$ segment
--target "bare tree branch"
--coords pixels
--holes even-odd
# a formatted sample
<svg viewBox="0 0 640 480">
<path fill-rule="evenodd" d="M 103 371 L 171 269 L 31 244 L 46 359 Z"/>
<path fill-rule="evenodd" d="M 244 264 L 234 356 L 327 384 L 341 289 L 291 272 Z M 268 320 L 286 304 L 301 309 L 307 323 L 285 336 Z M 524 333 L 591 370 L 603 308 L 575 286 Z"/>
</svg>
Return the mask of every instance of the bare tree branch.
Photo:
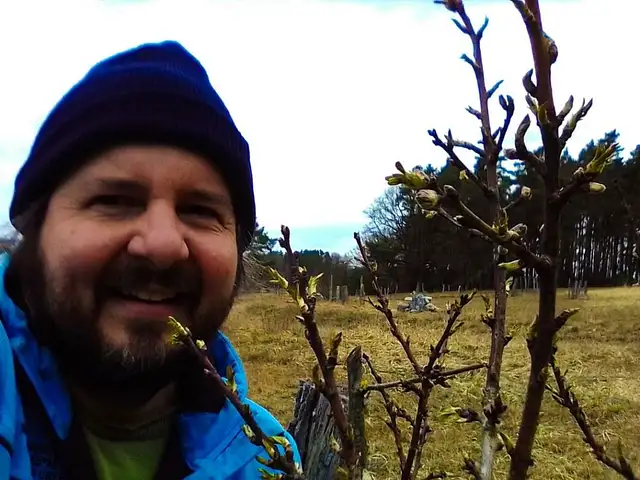
<svg viewBox="0 0 640 480">
<path fill-rule="evenodd" d="M 593 455 L 603 464 L 612 469 L 624 478 L 628 480 L 640 480 L 640 477 L 636 476 L 630 464 L 619 448 L 618 460 L 614 459 L 607 454 L 605 448 L 596 438 L 588 421 L 587 416 L 563 374 L 558 366 L 554 355 L 552 355 L 550 362 L 557 386 L 557 390 L 547 385 L 547 389 L 558 404 L 568 409 L 584 435 L 584 440 L 591 448 Z"/>
</svg>

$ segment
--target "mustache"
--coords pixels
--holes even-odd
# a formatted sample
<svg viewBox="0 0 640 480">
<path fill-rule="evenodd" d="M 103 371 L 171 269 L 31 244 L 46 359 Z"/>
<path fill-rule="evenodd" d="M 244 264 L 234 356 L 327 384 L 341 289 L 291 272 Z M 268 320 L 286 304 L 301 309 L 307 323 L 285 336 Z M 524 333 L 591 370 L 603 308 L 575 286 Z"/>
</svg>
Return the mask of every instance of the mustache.
<svg viewBox="0 0 640 480">
<path fill-rule="evenodd" d="M 202 278 L 198 269 L 193 263 L 187 261 L 174 264 L 166 268 L 160 268 L 147 258 L 123 256 L 108 265 L 103 272 L 101 283 L 107 288 L 123 290 L 141 290 L 152 286 L 174 291 L 178 294 L 182 294 L 198 298 L 202 292 Z"/>
</svg>

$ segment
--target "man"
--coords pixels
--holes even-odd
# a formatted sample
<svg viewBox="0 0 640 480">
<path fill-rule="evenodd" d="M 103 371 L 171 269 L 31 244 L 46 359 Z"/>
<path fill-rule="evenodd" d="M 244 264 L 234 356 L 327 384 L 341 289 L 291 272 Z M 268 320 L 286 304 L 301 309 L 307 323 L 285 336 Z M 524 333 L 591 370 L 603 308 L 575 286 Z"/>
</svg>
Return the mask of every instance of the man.
<svg viewBox="0 0 640 480">
<path fill-rule="evenodd" d="M 1 258 L 0 293 L 0 479 L 261 479 L 259 457 L 268 458 L 264 449 L 253 445 L 242 431 L 243 421 L 187 349 L 170 343 L 169 315 L 189 327 L 195 337 L 207 341 L 212 363 L 223 376 L 231 366 L 241 400 L 249 404 L 258 423 L 267 435 L 287 435 L 299 463 L 300 459 L 292 439 L 266 410 L 247 399 L 246 377 L 240 359 L 227 338 L 218 331 L 231 309 L 242 274 L 242 253 L 251 241 L 256 220 L 248 146 L 198 61 L 176 41 L 142 45 L 99 62 L 59 102 L 42 125 L 26 161 L 16 178 L 9 218 L 23 237 L 15 251 Z"/>
</svg>

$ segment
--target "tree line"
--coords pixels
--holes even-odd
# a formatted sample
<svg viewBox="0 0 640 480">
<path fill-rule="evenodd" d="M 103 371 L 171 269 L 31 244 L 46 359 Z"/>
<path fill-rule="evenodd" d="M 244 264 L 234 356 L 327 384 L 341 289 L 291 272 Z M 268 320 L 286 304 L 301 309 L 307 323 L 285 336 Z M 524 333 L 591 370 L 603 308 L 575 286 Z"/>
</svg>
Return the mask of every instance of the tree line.
<svg viewBox="0 0 640 480">
<path fill-rule="evenodd" d="M 427 291 L 439 291 L 443 286 L 485 289 L 493 288 L 492 246 L 480 239 L 466 235 L 441 216 L 430 218 L 423 213 L 407 189 L 390 187 L 379 196 L 366 211 L 368 222 L 362 233 L 363 241 L 377 267 L 381 283 L 392 291 L 406 292 L 414 290 L 419 283 Z M 640 145 L 625 157 L 620 152 L 599 179 L 608 188 L 603 194 L 574 196 L 565 209 L 561 221 L 559 284 L 563 287 L 576 280 L 586 282 L 590 286 L 615 286 L 636 283 L 640 273 L 639 246 L 640 190 Z M 543 215 L 542 186 L 540 179 L 525 168 L 522 162 L 502 159 L 500 163 L 500 188 L 508 202 L 515 201 L 520 194 L 519 185 L 530 187 L 532 195 L 531 201 L 519 203 L 509 210 L 510 223 L 524 225 L 526 244 L 533 246 L 539 243 Z M 321 290 L 328 292 L 329 280 L 333 275 L 333 285 L 348 285 L 350 292 L 355 292 L 360 284 L 360 277 L 365 276 L 365 286 L 369 284 L 366 270 L 356 263 L 351 255 L 340 255 L 319 250 L 300 251 L 300 262 L 313 274 L 324 273 Z M 481 199 L 483 193 L 448 162 L 439 169 L 430 164 L 415 167 L 427 173 L 436 173 L 440 182 L 455 186 L 465 203 L 478 206 L 477 215 L 489 219 L 488 204 Z M 562 157 L 561 176 L 567 183 L 577 167 L 592 160 L 597 146 L 613 145 L 620 135 L 613 129 L 598 140 L 590 141 L 574 159 L 566 150 Z M 279 269 L 284 268 L 284 255 L 275 249 L 276 241 L 264 234 L 264 228 L 259 228 L 251 251 L 257 260 Z M 482 179 L 486 169 L 478 157 L 473 170 Z M 533 278 L 521 278 L 519 283 L 533 285 Z M 522 275 L 534 275 L 527 271 Z"/>
</svg>

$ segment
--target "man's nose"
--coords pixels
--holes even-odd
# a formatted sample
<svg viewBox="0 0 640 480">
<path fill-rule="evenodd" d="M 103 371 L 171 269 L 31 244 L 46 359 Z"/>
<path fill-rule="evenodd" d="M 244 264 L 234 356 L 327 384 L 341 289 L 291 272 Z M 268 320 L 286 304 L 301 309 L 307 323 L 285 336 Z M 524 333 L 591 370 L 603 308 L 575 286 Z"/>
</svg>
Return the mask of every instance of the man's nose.
<svg viewBox="0 0 640 480">
<path fill-rule="evenodd" d="M 147 258 L 160 268 L 166 268 L 189 257 L 189 250 L 184 236 L 183 227 L 172 206 L 167 204 L 158 203 L 154 205 L 150 205 L 147 210 L 140 218 L 140 222 L 137 233 L 128 244 L 128 253 L 135 256 L 139 256 Z"/>
</svg>

